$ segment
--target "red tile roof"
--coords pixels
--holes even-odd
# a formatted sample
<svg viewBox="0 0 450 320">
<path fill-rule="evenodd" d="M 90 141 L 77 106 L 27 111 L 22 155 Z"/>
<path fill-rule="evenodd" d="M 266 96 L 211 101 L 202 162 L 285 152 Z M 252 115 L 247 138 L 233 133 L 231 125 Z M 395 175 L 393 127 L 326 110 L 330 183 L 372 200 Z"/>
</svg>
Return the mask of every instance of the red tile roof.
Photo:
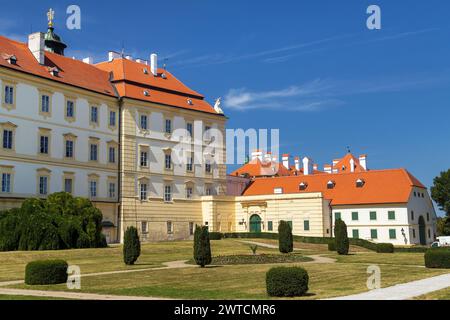
<svg viewBox="0 0 450 320">
<path fill-rule="evenodd" d="M 331 174 L 324 174 L 304 176 L 298 176 L 267 178 L 256 178 L 243 194 L 244 196 L 263 195 L 273 194 L 275 188 L 283 188 L 284 194 L 308 193 L 313 192 L 321 192 L 325 198 L 331 200 L 332 205 L 380 204 L 385 203 L 407 203 L 413 187 L 424 188 L 426 187 L 405 169 L 393 169 L 391 170 L 378 170 L 362 172 Z M 364 186 L 360 188 L 356 188 L 356 181 L 361 178 L 364 182 Z M 334 189 L 328 189 L 327 185 L 330 180 L 335 183 Z M 300 190 L 299 186 L 302 182 L 307 184 L 306 190 Z"/>
<path fill-rule="evenodd" d="M 236 176 L 247 175 L 250 177 L 275 176 L 287 176 L 290 174 L 288 169 L 281 164 L 280 163 L 271 161 L 267 162 L 263 162 L 257 158 L 256 158 L 230 174 L 232 176 Z"/>
<path fill-rule="evenodd" d="M 44 78 L 50 80 L 74 86 L 92 91 L 110 96 L 116 96 L 114 89 L 109 79 L 109 73 L 99 69 L 92 65 L 87 64 L 83 62 L 49 52 L 45 52 L 45 65 L 40 65 L 28 48 L 27 44 L 19 42 L 0 36 L 0 66 Z M 17 58 L 17 65 L 10 64 L 5 59 L 6 55 L 15 55 Z M 58 67 L 59 73 L 57 77 L 50 74 L 50 68 Z"/>
</svg>

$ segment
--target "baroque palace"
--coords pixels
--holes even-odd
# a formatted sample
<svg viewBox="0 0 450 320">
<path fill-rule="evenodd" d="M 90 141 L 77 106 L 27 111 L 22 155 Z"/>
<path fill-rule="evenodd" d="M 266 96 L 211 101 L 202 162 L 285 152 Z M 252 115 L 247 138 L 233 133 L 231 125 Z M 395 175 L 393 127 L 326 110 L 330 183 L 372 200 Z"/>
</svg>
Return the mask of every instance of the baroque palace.
<svg viewBox="0 0 450 320">
<path fill-rule="evenodd" d="M 381 242 L 389 242 L 400 245 L 429 244 L 436 238 L 436 214 L 426 187 L 404 169 L 384 170 L 368 170 L 366 155 L 356 158 L 350 153 L 321 170 L 308 158 L 296 158 L 291 166 L 289 155 L 283 155 L 281 163 L 269 153 L 256 151 L 246 165 L 227 176 L 225 143 L 212 146 L 214 140 L 223 140 L 227 119 L 218 105 L 212 107 L 201 94 L 189 88 L 164 68 L 158 68 L 157 54 L 151 54 L 149 61 L 110 52 L 107 61 L 95 64 L 90 57 L 81 61 L 63 56 L 66 46 L 55 32 L 50 20 L 48 32 L 29 34 L 28 43 L 22 43 L 0 36 L 0 180 L 0 210 L 16 207 L 28 197 L 45 197 L 51 193 L 62 191 L 90 199 L 103 213 L 103 230 L 109 242 L 120 242 L 128 225 L 137 227 L 143 241 L 191 239 L 196 225 L 208 225 L 212 232 L 277 232 L 278 222 L 283 219 L 291 223 L 294 235 L 332 237 L 334 219 L 341 218 L 348 224 L 350 236 Z"/>
</svg>

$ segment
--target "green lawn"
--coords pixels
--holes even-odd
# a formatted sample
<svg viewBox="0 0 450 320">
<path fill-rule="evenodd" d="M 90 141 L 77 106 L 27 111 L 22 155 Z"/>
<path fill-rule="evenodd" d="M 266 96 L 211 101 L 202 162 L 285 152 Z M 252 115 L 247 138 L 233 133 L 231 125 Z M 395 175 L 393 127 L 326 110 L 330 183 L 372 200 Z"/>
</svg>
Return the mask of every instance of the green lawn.
<svg viewBox="0 0 450 320">
<path fill-rule="evenodd" d="M 66 299 L 55 298 L 47 297 L 25 296 L 7 295 L 0 295 L 0 301 L 4 301 L 21 300 L 68 300 Z"/>
<path fill-rule="evenodd" d="M 450 300 L 450 287 L 439 291 L 433 292 L 429 294 L 419 297 L 415 298 L 418 300 Z"/>
<path fill-rule="evenodd" d="M 272 267 L 279 264 L 252 264 L 250 265 L 231 265 L 212 267 L 204 269 L 195 267 L 165 270 L 152 270 L 82 278 L 82 292 L 123 295 L 164 297 L 186 299 L 267 299 L 265 288 L 265 274 Z M 381 268 L 382 286 L 385 287 L 447 273 L 450 271 L 424 268 L 423 254 L 413 253 L 379 254 L 360 249 L 353 250 L 351 255 L 343 257 L 327 250 L 326 246 L 320 245 L 296 243 L 296 247 L 304 250 L 303 255 L 319 254 L 337 259 L 337 263 L 325 264 L 298 262 L 287 264 L 303 266 L 308 272 L 310 277 L 310 285 L 309 296 L 300 299 L 318 299 L 358 293 L 366 291 L 367 267 L 376 263 Z M 50 258 L 62 258 L 80 266 L 83 273 L 130 269 L 135 268 L 139 269 L 157 267 L 163 262 L 192 259 L 192 241 L 148 244 L 143 245 L 141 255 L 136 266 L 127 267 L 122 263 L 121 247 L 53 252 L 32 252 L 0 253 L 0 277 L 4 280 L 22 279 L 25 263 L 35 259 Z M 251 255 L 250 245 L 232 239 L 212 241 L 212 251 L 214 256 L 238 255 Z M 44 290 L 67 290 L 66 285 L 29 287 L 25 285 L 16 285 L 10 287 Z M 259 247 L 257 253 L 276 254 L 278 250 Z M 264 242 L 255 238 L 254 242 Z"/>
</svg>

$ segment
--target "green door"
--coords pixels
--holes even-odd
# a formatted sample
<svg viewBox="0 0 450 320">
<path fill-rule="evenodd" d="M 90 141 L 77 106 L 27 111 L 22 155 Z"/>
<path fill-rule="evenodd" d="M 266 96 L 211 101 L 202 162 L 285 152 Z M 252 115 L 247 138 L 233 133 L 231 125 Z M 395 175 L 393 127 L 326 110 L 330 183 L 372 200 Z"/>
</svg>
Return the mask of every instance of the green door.
<svg viewBox="0 0 450 320">
<path fill-rule="evenodd" d="M 250 219 L 250 232 L 256 233 L 260 233 L 261 231 L 261 218 L 257 215 L 252 215 Z"/>
<path fill-rule="evenodd" d="M 421 217 L 420 215 L 419 222 L 419 233 L 420 243 L 421 245 L 425 245 L 427 244 L 426 235 L 426 229 L 425 220 L 422 215 Z"/>
</svg>

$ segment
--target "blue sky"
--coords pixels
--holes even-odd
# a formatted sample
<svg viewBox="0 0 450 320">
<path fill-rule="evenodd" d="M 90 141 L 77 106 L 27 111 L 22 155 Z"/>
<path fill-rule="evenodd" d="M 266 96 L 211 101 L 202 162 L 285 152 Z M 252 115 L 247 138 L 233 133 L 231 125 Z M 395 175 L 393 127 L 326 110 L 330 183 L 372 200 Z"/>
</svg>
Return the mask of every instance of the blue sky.
<svg viewBox="0 0 450 320">
<path fill-rule="evenodd" d="M 167 57 L 168 69 L 192 88 L 204 94 L 211 103 L 219 96 L 224 98 L 224 109 L 229 118 L 229 128 L 280 128 L 281 152 L 311 157 L 321 165 L 345 154 L 348 145 L 354 154 L 367 153 L 371 169 L 406 167 L 429 187 L 438 172 L 449 169 L 450 107 L 450 21 L 448 17 L 450 3 L 444 0 L 422 1 L 365 1 L 361 0 L 329 1 L 247 1 L 239 0 L 217 1 L 195 0 L 135 1 L 78 1 L 17 1 L 14 6 L 0 12 L 0 34 L 23 40 L 30 31 L 46 31 L 46 10 L 51 6 L 56 12 L 56 30 L 69 46 L 66 54 L 80 58 L 92 55 L 97 62 L 105 59 L 109 50 L 121 50 L 123 43 L 127 54 L 147 59 L 150 53 L 157 52 L 161 58 Z M 65 29 L 66 9 L 69 4 L 78 4 L 82 11 L 82 28 L 79 32 Z M 382 30 L 366 29 L 366 10 L 369 4 L 378 4 L 382 11 Z"/>
</svg>

